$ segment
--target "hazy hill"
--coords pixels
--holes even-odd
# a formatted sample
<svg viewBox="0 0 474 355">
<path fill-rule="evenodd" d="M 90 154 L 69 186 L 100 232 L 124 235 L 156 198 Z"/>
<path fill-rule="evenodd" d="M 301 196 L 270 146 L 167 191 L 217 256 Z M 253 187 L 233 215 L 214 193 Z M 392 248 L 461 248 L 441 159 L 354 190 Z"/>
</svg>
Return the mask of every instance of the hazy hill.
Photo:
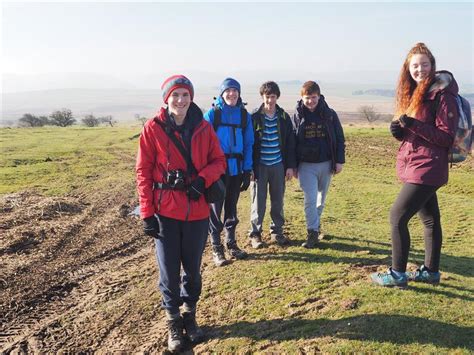
<svg viewBox="0 0 474 355">
<path fill-rule="evenodd" d="M 374 96 L 395 97 L 395 90 L 379 89 L 371 89 L 367 90 L 356 90 L 352 92 L 352 95 L 355 96 L 370 95 Z M 474 105 L 474 93 L 465 93 L 461 91 L 460 95 L 467 99 L 469 102 L 471 107 L 473 107 Z"/>
<path fill-rule="evenodd" d="M 7 93 L 2 94 L 2 108 L 1 125 L 15 125 L 20 117 L 27 112 L 36 115 L 47 115 L 56 110 L 63 108 L 69 108 L 78 120 L 89 113 L 97 116 L 112 115 L 117 121 L 135 121 L 135 115 L 150 117 L 155 113 L 162 104 L 161 90 L 157 89 L 88 89 L 72 88 L 49 90 Z M 322 88 L 322 92 L 331 106 L 339 112 L 357 112 L 358 106 L 370 104 L 376 106 L 381 113 L 389 113 L 392 109 L 392 98 L 367 96 L 368 97 L 351 96 L 354 86 L 348 86 L 324 84 Z M 278 102 L 280 106 L 291 113 L 294 109 L 296 102 L 300 98 L 299 93 L 301 85 L 300 81 L 293 81 L 288 84 L 279 84 L 282 94 Z M 218 95 L 218 86 L 196 87 L 195 101 L 201 108 L 210 108 L 214 97 Z M 248 110 L 252 111 L 261 105 L 261 99 L 259 93 L 259 85 L 242 85 L 242 96 Z"/>
<path fill-rule="evenodd" d="M 77 119 L 87 114 L 102 115 L 112 115 L 118 121 L 132 121 L 136 114 L 149 117 L 155 113 L 162 103 L 160 86 L 164 79 L 170 75 L 180 71 L 134 75 L 124 74 L 119 76 L 90 73 L 65 73 L 30 75 L 3 74 L 2 87 L 2 110 L 0 125 L 15 125 L 18 119 L 25 113 L 37 115 L 49 115 L 52 111 L 67 107 L 72 110 Z M 317 73 L 292 70 L 270 71 L 272 70 L 232 71 L 226 74 L 194 70 L 181 72 L 190 77 L 195 87 L 195 102 L 203 108 L 210 107 L 214 97 L 218 95 L 218 88 L 223 79 L 228 76 L 236 77 L 241 83 L 243 100 L 248 103 L 247 108 L 250 112 L 261 104 L 259 87 L 264 81 L 274 80 L 279 83 L 282 94 L 279 101 L 280 106 L 291 112 L 299 98 L 299 92 L 304 80 L 316 80 L 320 84 L 322 92 L 331 106 L 339 112 L 356 113 L 360 105 L 373 105 L 380 113 L 391 113 L 393 109 L 393 96 L 396 77 L 396 73 L 388 71 L 384 72 L 359 72 Z M 460 75 L 458 80 L 461 92 L 474 105 L 474 85 Z"/>
<path fill-rule="evenodd" d="M 88 73 L 55 73 L 33 74 L 8 74 L 3 74 L 2 83 L 2 87 L 3 93 L 22 92 L 42 90 L 69 89 L 79 89 L 127 89 L 136 88 L 135 85 L 127 81 L 108 74 Z"/>
</svg>

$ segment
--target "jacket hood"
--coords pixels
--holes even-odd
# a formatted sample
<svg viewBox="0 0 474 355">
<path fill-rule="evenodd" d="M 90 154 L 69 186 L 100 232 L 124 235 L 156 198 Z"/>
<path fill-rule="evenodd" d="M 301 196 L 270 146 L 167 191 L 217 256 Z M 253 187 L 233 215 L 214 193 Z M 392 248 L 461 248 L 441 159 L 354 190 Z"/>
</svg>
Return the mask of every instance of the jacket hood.
<svg viewBox="0 0 474 355">
<path fill-rule="evenodd" d="M 317 106 L 316 107 L 316 111 L 321 115 L 319 116 L 325 117 L 330 113 L 330 109 L 323 95 L 320 95 L 320 98 Z M 303 100 L 301 99 L 297 101 L 297 104 L 295 109 L 297 113 L 301 116 L 305 115 L 304 114 L 304 107 Z"/>
<path fill-rule="evenodd" d="M 191 102 L 190 106 L 187 112 L 184 123 L 187 127 L 192 129 L 196 127 L 203 119 L 203 114 L 200 108 L 193 102 Z M 158 113 L 155 119 L 156 119 L 172 126 L 175 126 L 174 121 L 170 117 L 167 108 L 162 107 Z"/>
<path fill-rule="evenodd" d="M 448 92 L 454 95 L 457 95 L 459 90 L 457 83 L 452 74 L 448 71 L 438 71 L 435 75 L 435 82 L 431 86 L 428 91 L 430 97 L 433 97 L 441 91 Z"/>
<path fill-rule="evenodd" d="M 218 96 L 214 101 L 213 106 L 217 107 L 222 110 L 225 108 L 231 108 L 231 106 L 227 105 L 222 97 L 223 96 Z M 243 105 L 243 103 L 241 97 L 239 96 L 237 103 L 235 107 L 242 107 Z"/>
</svg>

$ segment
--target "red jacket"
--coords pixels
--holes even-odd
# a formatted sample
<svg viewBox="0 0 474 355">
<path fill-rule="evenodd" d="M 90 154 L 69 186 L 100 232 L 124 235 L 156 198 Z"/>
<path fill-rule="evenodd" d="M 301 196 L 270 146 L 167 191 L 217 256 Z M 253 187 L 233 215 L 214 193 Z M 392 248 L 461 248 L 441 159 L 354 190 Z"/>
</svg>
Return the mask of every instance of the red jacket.
<svg viewBox="0 0 474 355">
<path fill-rule="evenodd" d="M 167 171 L 180 169 L 186 172 L 187 168 L 185 159 L 157 121 L 165 122 L 169 119 L 166 109 L 162 108 L 153 120 L 147 121 L 140 136 L 139 147 L 136 164 L 137 186 L 139 197 L 141 218 L 151 217 L 154 213 L 175 219 L 192 221 L 209 218 L 209 206 L 203 195 L 198 201 L 190 200 L 185 191 L 160 189 L 153 188 L 155 182 L 162 183 L 166 182 Z M 222 151 L 217 137 L 211 125 L 203 119 L 202 111 L 192 102 L 186 117 L 187 122 L 193 121 L 193 128 L 191 142 L 192 162 L 198 173 L 205 181 L 205 187 L 208 187 L 225 173 L 226 166 L 225 157 Z M 183 142 L 180 133 L 173 131 L 177 138 Z M 197 177 L 193 176 L 187 179 L 188 183 Z"/>
<path fill-rule="evenodd" d="M 458 91 L 458 86 L 451 73 L 444 71 L 436 73 L 436 81 L 430 88 L 425 96 L 421 110 L 418 114 L 412 126 L 404 129 L 404 136 L 397 157 L 397 175 L 402 182 L 435 186 L 440 186 L 446 184 L 448 180 L 448 151 L 453 142 L 454 136 L 458 122 L 458 112 L 456 98 Z"/>
</svg>

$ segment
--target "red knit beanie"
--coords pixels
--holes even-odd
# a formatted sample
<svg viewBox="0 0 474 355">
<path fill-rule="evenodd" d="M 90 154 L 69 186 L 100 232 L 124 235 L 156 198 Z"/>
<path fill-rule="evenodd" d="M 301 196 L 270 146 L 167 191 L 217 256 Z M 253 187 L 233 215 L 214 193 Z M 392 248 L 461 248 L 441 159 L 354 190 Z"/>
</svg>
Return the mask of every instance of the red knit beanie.
<svg viewBox="0 0 474 355">
<path fill-rule="evenodd" d="M 190 80 L 183 75 L 173 75 L 164 81 L 161 87 L 164 103 L 167 104 L 169 96 L 171 95 L 172 91 L 178 88 L 183 88 L 188 90 L 190 94 L 192 102 L 194 95 L 194 91 L 193 86 Z"/>
</svg>

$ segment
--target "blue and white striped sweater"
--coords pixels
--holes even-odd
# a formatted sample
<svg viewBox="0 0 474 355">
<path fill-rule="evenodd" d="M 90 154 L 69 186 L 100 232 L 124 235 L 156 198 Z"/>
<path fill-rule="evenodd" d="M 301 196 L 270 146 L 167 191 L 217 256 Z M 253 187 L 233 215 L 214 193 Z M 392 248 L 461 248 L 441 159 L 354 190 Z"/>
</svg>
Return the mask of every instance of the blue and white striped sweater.
<svg viewBox="0 0 474 355">
<path fill-rule="evenodd" d="M 268 166 L 277 164 L 282 161 L 282 157 L 279 145 L 278 129 L 277 120 L 278 118 L 276 114 L 272 117 L 265 115 L 264 124 L 264 128 L 262 137 L 261 150 L 260 162 L 263 164 Z"/>
</svg>

